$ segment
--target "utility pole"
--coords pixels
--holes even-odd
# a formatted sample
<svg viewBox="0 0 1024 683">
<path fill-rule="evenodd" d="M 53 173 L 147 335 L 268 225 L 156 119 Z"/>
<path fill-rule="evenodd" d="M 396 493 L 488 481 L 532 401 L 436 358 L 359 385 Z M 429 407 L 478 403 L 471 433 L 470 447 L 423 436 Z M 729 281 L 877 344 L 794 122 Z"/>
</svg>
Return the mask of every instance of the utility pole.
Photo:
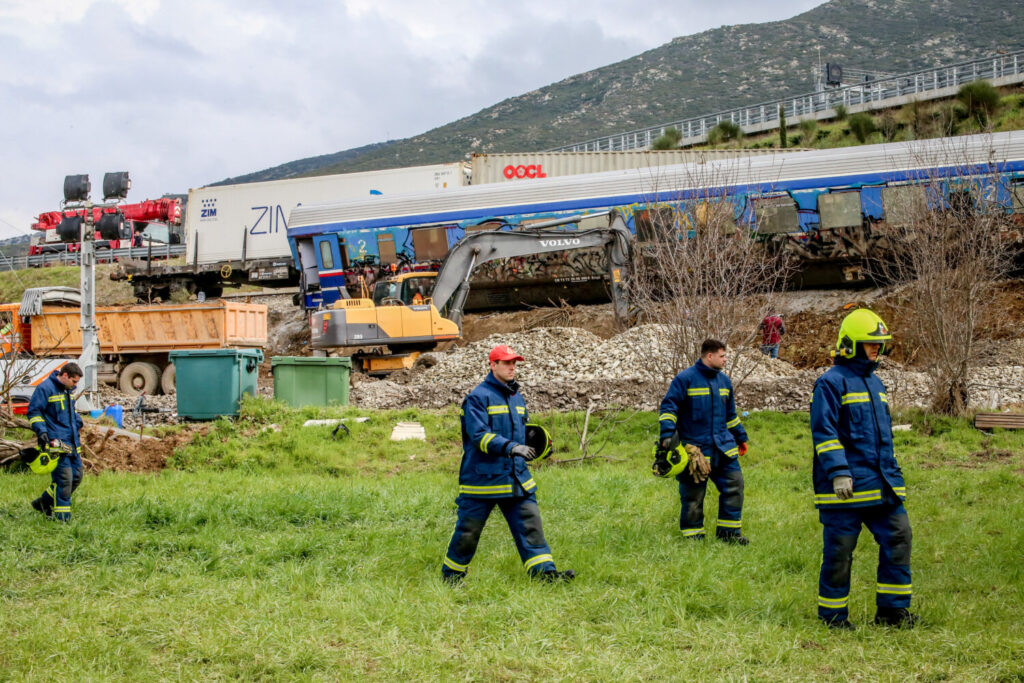
<svg viewBox="0 0 1024 683">
<path fill-rule="evenodd" d="M 95 232 L 92 202 L 87 198 L 85 202 L 85 214 L 82 226 L 80 256 L 80 289 L 81 297 L 80 320 L 83 346 L 80 362 L 83 372 L 84 393 L 90 409 L 99 407 L 98 395 L 97 368 L 99 349 L 98 330 L 95 317 Z"/>
<path fill-rule="evenodd" d="M 103 184 L 104 203 L 94 206 L 90 199 L 91 183 L 87 175 L 66 175 L 64 185 L 65 209 L 71 203 L 75 203 L 71 212 L 66 211 L 57 229 L 59 237 L 66 242 L 80 241 L 80 324 L 82 336 L 82 353 L 77 362 L 83 370 L 82 387 L 79 396 L 85 395 L 87 405 L 78 405 L 80 409 L 98 409 L 98 362 L 100 350 L 95 304 L 95 268 L 96 264 L 95 247 L 95 234 L 98 229 L 103 239 L 122 239 L 127 225 L 124 216 L 117 208 L 117 202 L 124 199 L 130 186 L 129 174 L 125 172 L 105 173 Z M 99 221 L 96 220 L 95 210 L 99 210 Z"/>
</svg>

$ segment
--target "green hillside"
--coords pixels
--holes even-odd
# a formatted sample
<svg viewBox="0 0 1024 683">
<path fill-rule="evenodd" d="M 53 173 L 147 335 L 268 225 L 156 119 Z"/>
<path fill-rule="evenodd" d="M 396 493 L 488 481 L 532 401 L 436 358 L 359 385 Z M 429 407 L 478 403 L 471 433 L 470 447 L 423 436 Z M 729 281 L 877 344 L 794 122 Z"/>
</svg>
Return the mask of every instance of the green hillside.
<svg viewBox="0 0 1024 683">
<path fill-rule="evenodd" d="M 617 132 L 811 91 L 813 87 L 813 70 L 819 58 L 858 68 L 897 72 L 953 63 L 1017 48 L 1024 42 L 1020 28 L 1024 21 L 1024 3 L 999 0 L 964 0 L 955 3 L 926 0 L 834 0 L 785 21 L 723 27 L 680 38 L 629 59 L 587 72 L 496 104 L 477 113 L 414 137 L 296 161 L 224 181 L 242 182 L 308 175 L 381 169 L 462 160 L 467 153 L 542 150 Z"/>
</svg>

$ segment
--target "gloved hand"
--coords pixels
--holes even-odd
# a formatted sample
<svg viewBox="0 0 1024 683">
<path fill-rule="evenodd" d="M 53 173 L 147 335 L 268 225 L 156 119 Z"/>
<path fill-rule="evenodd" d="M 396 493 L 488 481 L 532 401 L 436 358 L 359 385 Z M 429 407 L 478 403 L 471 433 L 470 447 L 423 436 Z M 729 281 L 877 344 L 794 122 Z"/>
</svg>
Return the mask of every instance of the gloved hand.
<svg viewBox="0 0 1024 683">
<path fill-rule="evenodd" d="M 37 436 L 37 443 L 40 450 L 46 450 L 49 448 L 50 440 L 48 435 L 45 431 Z"/>
<path fill-rule="evenodd" d="M 744 442 L 738 445 L 738 456 L 742 456 L 746 455 L 748 448 L 747 442 Z"/>
<path fill-rule="evenodd" d="M 846 500 L 852 497 L 853 493 L 853 481 L 851 477 L 845 476 L 837 476 L 832 481 L 836 496 L 841 500 Z"/>
<path fill-rule="evenodd" d="M 511 456 L 521 456 L 528 462 L 532 460 L 536 457 L 536 453 L 534 449 L 524 444 L 516 444 L 511 450 Z"/>
<path fill-rule="evenodd" d="M 688 470 L 695 482 L 700 483 L 707 479 L 711 469 L 710 465 L 700 449 L 694 445 L 690 444 L 686 444 L 685 449 L 689 457 Z"/>
</svg>

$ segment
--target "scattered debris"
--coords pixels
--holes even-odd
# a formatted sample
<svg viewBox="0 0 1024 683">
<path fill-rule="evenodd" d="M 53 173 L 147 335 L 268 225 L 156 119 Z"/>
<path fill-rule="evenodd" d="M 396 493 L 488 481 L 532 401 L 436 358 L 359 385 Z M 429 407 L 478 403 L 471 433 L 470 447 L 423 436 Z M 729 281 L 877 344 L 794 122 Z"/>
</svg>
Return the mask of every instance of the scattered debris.
<svg viewBox="0 0 1024 683">
<path fill-rule="evenodd" d="M 417 440 L 426 440 L 425 428 L 419 422 L 399 422 L 394 428 L 390 437 L 391 441 L 398 441 L 414 439 Z"/>
<path fill-rule="evenodd" d="M 352 418 L 343 418 L 321 419 L 310 419 L 305 421 L 302 426 L 304 427 L 317 426 L 332 426 L 347 422 L 353 422 L 360 423 L 368 421 L 369 417 L 356 417 Z"/>
</svg>

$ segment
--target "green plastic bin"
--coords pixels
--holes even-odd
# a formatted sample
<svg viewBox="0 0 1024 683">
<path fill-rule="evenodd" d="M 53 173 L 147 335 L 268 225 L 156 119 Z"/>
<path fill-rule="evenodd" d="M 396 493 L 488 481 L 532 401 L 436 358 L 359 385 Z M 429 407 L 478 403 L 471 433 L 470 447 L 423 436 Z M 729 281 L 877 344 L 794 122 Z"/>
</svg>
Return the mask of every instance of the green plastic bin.
<svg viewBox="0 0 1024 683">
<path fill-rule="evenodd" d="M 351 368 L 351 359 L 347 357 L 272 357 L 271 363 L 274 380 L 274 398 L 295 407 L 311 405 L 324 406 L 332 404 L 347 405 L 349 394 L 349 380 Z"/>
<path fill-rule="evenodd" d="M 238 416 L 239 403 L 243 394 L 257 395 L 258 369 L 263 360 L 262 349 L 212 349 L 201 350 L 172 351 L 168 356 L 175 366 L 176 382 L 177 410 L 179 416 L 196 420 L 208 420 L 223 416 Z"/>
</svg>

